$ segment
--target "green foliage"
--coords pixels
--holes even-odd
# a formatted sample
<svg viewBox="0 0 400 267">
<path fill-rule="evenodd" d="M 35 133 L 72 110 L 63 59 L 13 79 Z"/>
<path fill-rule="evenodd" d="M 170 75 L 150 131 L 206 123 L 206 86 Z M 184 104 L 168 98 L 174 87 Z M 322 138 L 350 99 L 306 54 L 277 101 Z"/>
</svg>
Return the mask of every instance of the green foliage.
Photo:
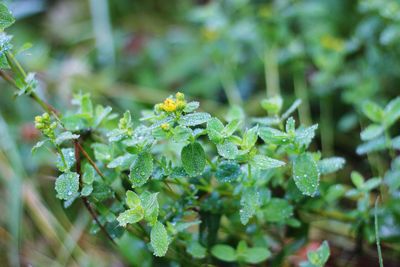
<svg viewBox="0 0 400 267">
<path fill-rule="evenodd" d="M 45 144 L 52 144 L 58 154 L 55 165 L 60 173 L 55 183 L 56 196 L 68 207 L 77 199 L 82 198 L 95 215 L 93 227 L 113 240 L 136 236 L 142 252 L 147 256 L 145 242 L 149 242 L 148 248 L 156 257 L 167 257 L 171 264 L 188 265 L 188 256 L 193 264 L 219 264 L 219 260 L 237 265 L 260 264 L 267 260 L 277 266 L 284 265 L 286 256 L 305 239 L 315 219 L 332 216 L 351 225 L 351 231 L 371 242 L 375 237 L 370 234 L 372 218 L 377 218 L 378 207 L 373 214 L 370 200 L 378 193 L 388 191 L 387 200 L 378 211 L 388 216 L 385 227 L 391 235 L 399 214 L 396 208 L 400 185 L 398 179 L 400 168 L 397 152 L 400 148 L 400 138 L 397 131 L 400 115 L 400 97 L 388 101 L 386 106 L 381 105 L 386 99 L 374 96 L 373 83 L 366 77 L 371 71 L 363 68 L 363 75 L 353 71 L 354 66 L 376 66 L 367 62 L 355 62 L 351 67 L 345 66 L 342 74 L 339 67 L 345 58 L 357 57 L 360 52 L 359 45 L 377 58 L 394 49 L 376 44 L 370 45 L 365 42 L 370 36 L 358 36 L 349 44 L 336 37 L 321 35 L 319 27 L 303 39 L 294 34 L 288 26 L 295 22 L 308 29 L 307 17 L 296 13 L 309 13 L 309 7 L 322 17 L 326 15 L 320 13 L 327 4 L 314 1 L 293 3 L 293 11 L 284 3 L 271 7 L 239 1 L 212 3 L 195 9 L 191 17 L 205 32 L 210 49 L 198 49 L 199 56 L 217 65 L 226 60 L 219 71 L 211 70 L 206 80 L 216 87 L 224 87 L 231 105 L 223 118 L 212 117 L 212 102 L 201 107 L 211 113 L 197 111 L 200 107 L 200 102 L 188 100 L 182 92 L 170 96 L 150 110 L 142 110 L 142 118 L 134 109 L 123 112 L 120 117 L 109 106 L 94 105 L 88 93 L 74 93 L 71 110 L 58 112 L 42 101 L 35 92 L 39 85 L 33 73 L 26 73 L 15 58 L 10 36 L 2 32 L 0 39 L 0 68 L 11 73 L 18 95 L 27 95 L 39 103 L 45 113 L 35 118 L 35 126 L 44 135 L 44 140 L 38 142 L 33 151 Z M 380 177 L 366 178 L 369 171 L 351 172 L 352 185 L 345 183 L 346 167 L 338 185 L 335 173 L 345 166 L 345 158 L 330 155 L 329 146 L 330 132 L 324 117 L 325 100 L 329 98 L 332 91 L 356 108 L 349 115 L 348 128 L 357 125 L 356 110 L 363 116 L 360 125 L 364 126 L 359 138 L 365 142 L 358 146 L 357 153 L 377 161 L 370 169 Z M 259 107 L 265 111 L 261 117 L 250 117 L 240 105 L 232 104 L 241 102 L 229 93 L 237 78 L 245 80 L 251 76 L 238 67 L 250 60 L 257 63 L 248 69 L 258 68 L 260 56 L 265 55 L 265 67 L 268 97 L 260 101 Z M 280 81 L 279 77 L 269 77 L 280 70 L 273 61 L 279 54 L 279 64 L 288 64 L 285 75 L 294 75 L 294 90 L 304 101 L 297 99 L 287 106 L 287 95 L 271 94 L 271 80 Z M 314 149 L 320 145 L 313 143 L 319 126 L 311 123 L 306 111 L 314 97 L 321 101 L 321 129 L 322 153 Z M 318 250 L 307 253 L 308 260 L 300 266 L 325 266 L 329 256 L 329 246 L 325 241 Z M 367 12 L 385 13 L 385 20 L 378 16 L 380 28 L 395 19 L 375 6 L 364 3 L 354 5 Z M 15 21 L 5 5 L 0 3 L 0 27 L 2 31 Z M 206 61 L 195 67 L 183 64 L 179 70 L 193 75 L 196 69 L 208 69 Z M 384 159 L 393 160 L 392 164 L 381 164 L 382 159 L 374 159 L 376 152 L 389 154 Z M 167 73 L 162 72 L 163 79 L 176 82 L 176 69 Z M 310 85 L 309 93 L 299 92 L 298 77 L 305 78 L 303 87 Z M 278 8 L 281 15 L 278 24 L 269 12 Z M 356 203 L 357 208 L 350 210 L 341 206 L 349 201 Z M 191 37 L 175 46 L 182 47 L 196 36 Z M 268 14 L 252 16 L 254 9 Z M 264 45 L 266 39 L 280 51 Z M 304 74 L 308 67 L 314 71 L 310 77 Z M 236 77 L 232 78 L 227 66 L 231 66 Z M 250 114 L 261 111 L 246 107 Z M 382 40 L 390 41 L 387 33 L 382 35 Z M 310 60 L 309 65 L 303 66 L 303 59 Z M 312 42 L 311 47 L 303 46 L 303 42 Z M 367 23 L 354 32 L 362 32 Z M 256 50 L 256 58 L 247 51 Z M 168 52 L 160 64 L 168 61 Z M 230 19 L 233 13 L 240 19 Z M 146 57 L 157 58 L 149 52 Z M 363 124 L 367 119 L 371 121 L 370 125 Z M 297 117 L 302 124 L 296 126 Z M 232 32 L 227 26 L 237 29 Z M 181 38 L 185 39 L 184 29 Z"/>
</svg>

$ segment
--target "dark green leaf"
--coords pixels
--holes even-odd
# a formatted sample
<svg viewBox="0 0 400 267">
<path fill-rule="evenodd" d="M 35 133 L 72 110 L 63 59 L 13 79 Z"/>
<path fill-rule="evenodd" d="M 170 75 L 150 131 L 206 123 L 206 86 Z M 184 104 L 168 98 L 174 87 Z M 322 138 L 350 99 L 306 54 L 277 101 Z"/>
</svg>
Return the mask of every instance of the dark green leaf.
<svg viewBox="0 0 400 267">
<path fill-rule="evenodd" d="M 230 262 L 232 262 L 236 260 L 236 254 L 235 249 L 227 245 L 225 245 L 219 244 L 221 245 L 216 245 L 212 247 L 211 252 L 213 256 L 223 261 Z"/>
<path fill-rule="evenodd" d="M 240 176 L 241 172 L 240 165 L 233 161 L 223 161 L 218 165 L 216 173 L 216 177 L 218 181 L 223 182 L 232 182 L 238 178 Z"/>
</svg>

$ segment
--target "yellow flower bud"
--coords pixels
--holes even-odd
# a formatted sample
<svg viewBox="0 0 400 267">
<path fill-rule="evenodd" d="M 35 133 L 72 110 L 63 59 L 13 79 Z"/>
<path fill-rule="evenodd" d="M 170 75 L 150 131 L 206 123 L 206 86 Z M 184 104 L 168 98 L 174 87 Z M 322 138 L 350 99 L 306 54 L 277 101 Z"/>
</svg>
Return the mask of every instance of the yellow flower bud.
<svg viewBox="0 0 400 267">
<path fill-rule="evenodd" d="M 182 100 L 178 100 L 176 103 L 177 109 L 179 110 L 183 110 L 186 106 L 186 101 Z"/>
<path fill-rule="evenodd" d="M 185 99 L 185 95 L 182 93 L 181 92 L 177 92 L 176 95 L 176 99 L 179 100 L 183 101 Z"/>
<path fill-rule="evenodd" d="M 160 127 L 162 128 L 162 130 L 166 131 L 170 130 L 170 125 L 167 123 L 163 123 L 163 125 L 162 123 Z"/>
</svg>

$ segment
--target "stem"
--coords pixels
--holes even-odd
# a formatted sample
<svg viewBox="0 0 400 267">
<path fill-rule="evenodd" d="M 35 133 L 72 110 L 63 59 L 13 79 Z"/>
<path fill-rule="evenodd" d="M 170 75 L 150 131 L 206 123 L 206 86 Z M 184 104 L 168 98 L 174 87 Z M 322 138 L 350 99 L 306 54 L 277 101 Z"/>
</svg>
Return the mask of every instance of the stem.
<svg viewBox="0 0 400 267">
<path fill-rule="evenodd" d="M 266 89 L 267 97 L 271 97 L 275 96 L 280 95 L 279 75 L 279 71 L 278 66 L 276 55 L 277 55 L 277 49 L 275 45 L 272 45 L 272 46 L 266 49 L 264 56 L 265 73 L 266 85 Z"/>
<path fill-rule="evenodd" d="M 109 234 L 102 224 L 100 222 L 96 213 L 90 204 L 90 203 L 87 197 L 82 197 L 82 202 L 83 200 L 84 205 L 89 212 L 92 217 L 96 222 L 99 226 L 101 230 L 111 242 L 115 245 L 117 245 L 114 240 Z M 79 177 L 79 182 L 82 187 L 82 183 L 81 176 L 82 178 L 81 167 L 81 160 L 79 150 L 79 142 L 76 140 L 74 140 L 74 146 L 76 166 L 76 172 L 78 173 Z"/>
<path fill-rule="evenodd" d="M 310 125 L 312 124 L 310 107 L 309 98 L 307 90 L 307 86 L 306 84 L 304 71 L 303 67 L 299 67 L 299 70 L 295 73 L 294 78 L 294 89 L 296 98 L 301 99 L 303 104 L 299 106 L 299 115 L 300 123 L 304 125 Z"/>
<path fill-rule="evenodd" d="M 9 64 L 16 73 L 16 75 L 22 77 L 21 81 L 26 85 L 27 85 L 25 81 L 26 75 L 26 73 L 20 64 L 11 52 L 7 52 L 6 55 L 7 60 Z M 34 91 L 32 87 L 29 87 L 28 94 L 29 98 L 30 97 L 38 103 L 46 112 L 50 113 L 54 113 L 58 114 L 59 112 L 52 106 L 41 99 Z M 8 75 L 3 71 L 0 70 L 0 76 L 18 90 L 20 90 L 20 89 L 14 79 Z"/>
<path fill-rule="evenodd" d="M 378 254 L 379 260 L 379 266 L 382 267 L 384 266 L 383 263 L 382 250 L 381 252 L 380 239 L 379 234 L 378 217 L 377 213 L 378 205 L 378 197 L 375 202 L 375 217 L 375 230 L 376 242 Z"/>
</svg>

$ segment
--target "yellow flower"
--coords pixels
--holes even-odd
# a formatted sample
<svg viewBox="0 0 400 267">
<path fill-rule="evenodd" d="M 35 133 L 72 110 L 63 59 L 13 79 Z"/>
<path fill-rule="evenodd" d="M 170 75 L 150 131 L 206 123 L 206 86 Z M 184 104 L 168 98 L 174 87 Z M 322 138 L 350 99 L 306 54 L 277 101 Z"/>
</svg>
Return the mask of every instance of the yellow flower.
<svg viewBox="0 0 400 267">
<path fill-rule="evenodd" d="M 171 112 L 176 111 L 177 107 L 176 101 L 170 98 L 166 98 L 161 106 L 161 109 L 167 112 Z"/>
</svg>

